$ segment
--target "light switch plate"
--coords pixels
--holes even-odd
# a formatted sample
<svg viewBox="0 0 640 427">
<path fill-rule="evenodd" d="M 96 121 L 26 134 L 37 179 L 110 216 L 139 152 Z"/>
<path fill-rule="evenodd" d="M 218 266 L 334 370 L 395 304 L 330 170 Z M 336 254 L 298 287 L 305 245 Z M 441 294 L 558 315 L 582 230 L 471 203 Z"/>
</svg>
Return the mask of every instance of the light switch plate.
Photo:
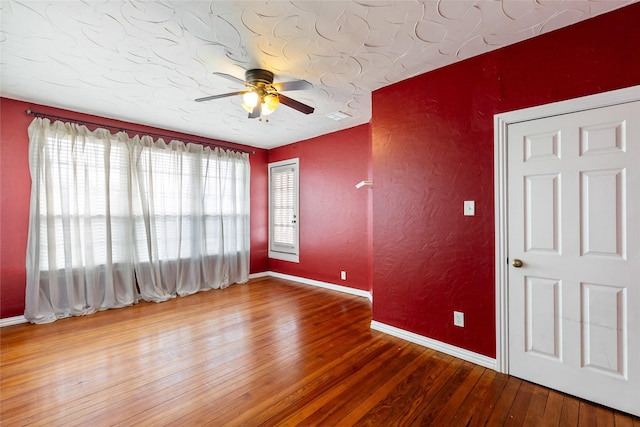
<svg viewBox="0 0 640 427">
<path fill-rule="evenodd" d="M 464 215 L 467 216 L 474 216 L 475 214 L 475 202 L 473 201 L 464 201 Z"/>
</svg>

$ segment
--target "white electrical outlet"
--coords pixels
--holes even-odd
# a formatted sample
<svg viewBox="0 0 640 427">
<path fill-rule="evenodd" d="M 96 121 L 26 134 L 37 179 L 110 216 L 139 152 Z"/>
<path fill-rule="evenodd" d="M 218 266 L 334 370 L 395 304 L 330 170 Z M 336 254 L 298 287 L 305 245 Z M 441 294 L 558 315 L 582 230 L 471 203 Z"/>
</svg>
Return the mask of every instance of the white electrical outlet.
<svg viewBox="0 0 640 427">
<path fill-rule="evenodd" d="M 464 327 L 464 313 L 462 312 L 454 311 L 454 324 L 455 326 Z"/>
<path fill-rule="evenodd" d="M 473 201 L 464 201 L 464 216 L 474 216 L 475 214 L 475 202 Z"/>
<path fill-rule="evenodd" d="M 346 271 L 341 271 L 341 280 L 346 280 Z"/>
</svg>

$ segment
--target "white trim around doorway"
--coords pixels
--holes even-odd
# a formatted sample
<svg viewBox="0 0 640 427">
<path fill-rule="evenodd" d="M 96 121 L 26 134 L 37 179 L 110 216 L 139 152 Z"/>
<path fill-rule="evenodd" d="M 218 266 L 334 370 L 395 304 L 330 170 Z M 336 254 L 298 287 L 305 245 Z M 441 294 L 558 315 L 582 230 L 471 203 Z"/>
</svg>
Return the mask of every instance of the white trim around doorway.
<svg viewBox="0 0 640 427">
<path fill-rule="evenodd" d="M 640 100 L 640 85 L 630 87 L 564 101 L 502 113 L 494 115 L 494 179 L 495 213 L 495 261 L 496 353 L 495 367 L 498 372 L 509 373 L 508 352 L 508 232 L 507 197 L 507 129 L 510 124 L 620 104 Z"/>
</svg>

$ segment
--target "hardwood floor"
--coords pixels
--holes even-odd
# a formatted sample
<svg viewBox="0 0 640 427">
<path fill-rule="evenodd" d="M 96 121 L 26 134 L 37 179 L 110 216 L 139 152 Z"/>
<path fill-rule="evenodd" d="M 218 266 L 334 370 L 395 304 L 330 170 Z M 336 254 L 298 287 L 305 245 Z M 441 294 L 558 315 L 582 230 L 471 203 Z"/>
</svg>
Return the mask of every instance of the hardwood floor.
<svg viewBox="0 0 640 427">
<path fill-rule="evenodd" d="M 143 426 L 173 425 L 256 426 L 420 425 L 441 426 L 493 425 L 574 426 L 581 425 L 640 426 L 639 419 L 550 390 L 370 329 L 371 309 L 366 299 L 277 279 L 263 278 L 222 290 L 205 292 L 159 304 L 144 302 L 128 308 L 101 312 L 90 316 L 65 319 L 46 325 L 17 325 L 1 328 L 0 423 L 4 426 L 24 425 Z"/>
</svg>

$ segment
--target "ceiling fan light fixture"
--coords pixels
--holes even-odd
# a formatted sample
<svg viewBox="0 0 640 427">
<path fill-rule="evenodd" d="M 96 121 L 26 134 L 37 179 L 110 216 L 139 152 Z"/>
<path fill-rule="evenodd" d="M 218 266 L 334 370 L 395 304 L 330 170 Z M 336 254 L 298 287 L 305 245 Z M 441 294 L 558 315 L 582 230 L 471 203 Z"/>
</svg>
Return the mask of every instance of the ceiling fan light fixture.
<svg viewBox="0 0 640 427">
<path fill-rule="evenodd" d="M 277 95 L 273 94 L 268 94 L 263 98 L 262 113 L 264 115 L 268 115 L 272 113 L 278 107 L 279 103 L 279 99 Z"/>
<path fill-rule="evenodd" d="M 304 114 L 310 114 L 314 112 L 314 108 L 301 102 L 295 100 L 279 93 L 281 91 L 293 91 L 310 89 L 313 86 L 308 82 L 304 80 L 287 81 L 273 84 L 274 76 L 272 72 L 262 69 L 253 69 L 245 71 L 245 82 L 236 77 L 222 73 L 214 73 L 214 74 L 245 86 L 245 90 L 203 97 L 195 100 L 196 102 L 200 102 L 229 97 L 236 95 L 243 95 L 241 106 L 249 113 L 248 119 L 252 119 L 259 118 L 263 115 L 268 115 L 277 109 L 278 105 L 282 104 L 289 108 L 296 110 Z"/>
<path fill-rule="evenodd" d="M 246 104 L 247 103 L 242 102 L 242 106 L 247 112 L 251 113 L 253 110 L 253 108 Z"/>
<path fill-rule="evenodd" d="M 256 106 L 259 100 L 259 94 L 254 91 L 248 91 L 250 92 L 246 92 L 243 96 L 243 107 L 246 103 L 246 106 L 250 107 L 251 111 Z"/>
</svg>

